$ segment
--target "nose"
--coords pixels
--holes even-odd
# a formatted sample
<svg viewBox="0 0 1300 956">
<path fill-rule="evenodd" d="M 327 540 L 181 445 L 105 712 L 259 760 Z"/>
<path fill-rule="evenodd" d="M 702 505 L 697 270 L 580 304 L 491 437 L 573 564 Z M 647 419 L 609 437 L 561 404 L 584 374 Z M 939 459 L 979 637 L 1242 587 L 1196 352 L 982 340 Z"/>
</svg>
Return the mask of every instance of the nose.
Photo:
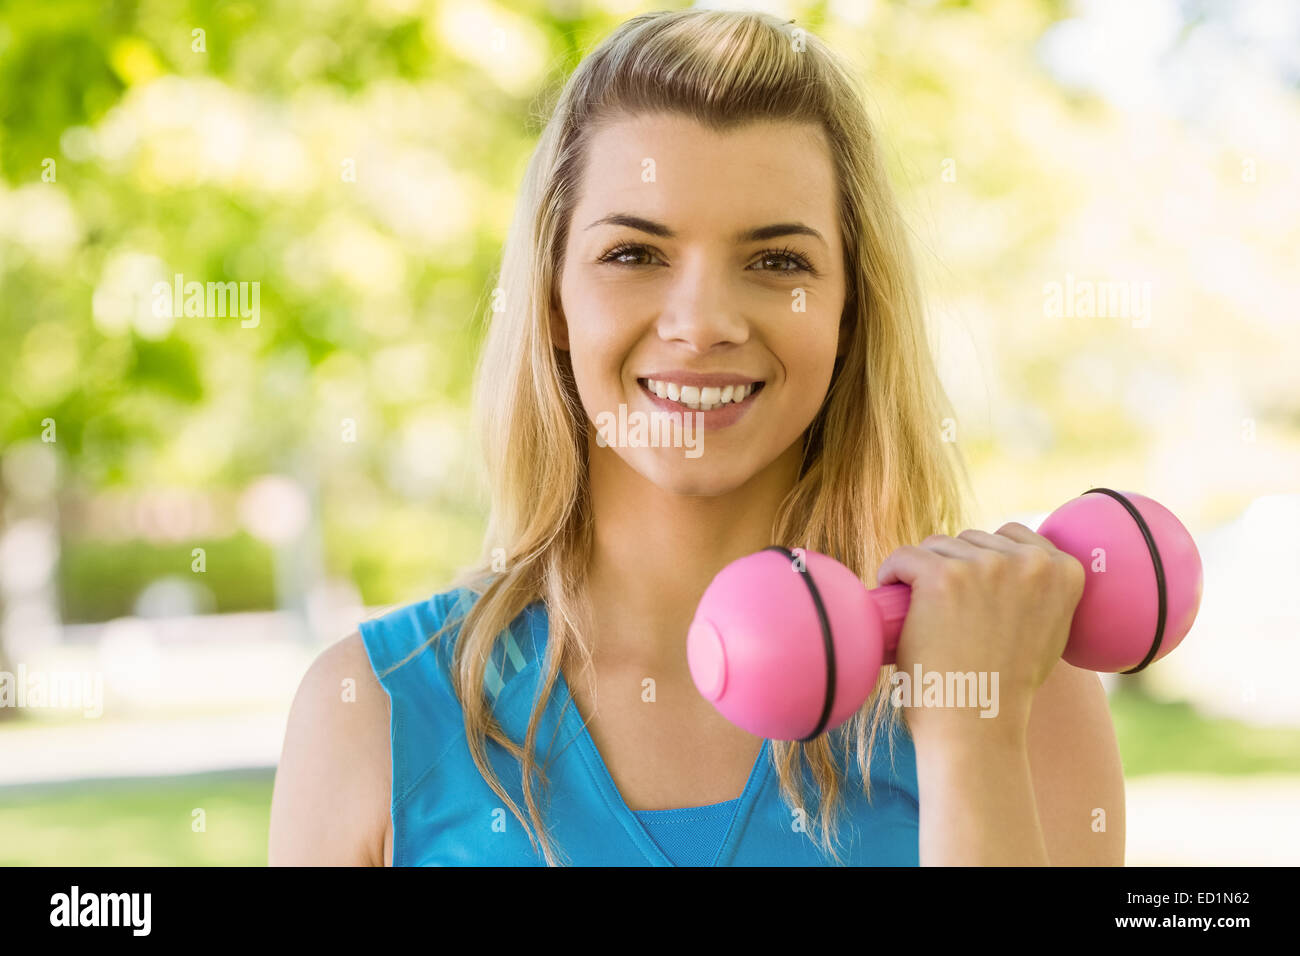
<svg viewBox="0 0 1300 956">
<path fill-rule="evenodd" d="M 658 324 L 658 334 L 663 341 L 683 344 L 700 353 L 720 345 L 740 344 L 748 340 L 750 326 L 739 305 L 737 292 L 733 289 L 723 267 L 702 257 L 691 264 L 679 267 L 664 301 Z"/>
</svg>

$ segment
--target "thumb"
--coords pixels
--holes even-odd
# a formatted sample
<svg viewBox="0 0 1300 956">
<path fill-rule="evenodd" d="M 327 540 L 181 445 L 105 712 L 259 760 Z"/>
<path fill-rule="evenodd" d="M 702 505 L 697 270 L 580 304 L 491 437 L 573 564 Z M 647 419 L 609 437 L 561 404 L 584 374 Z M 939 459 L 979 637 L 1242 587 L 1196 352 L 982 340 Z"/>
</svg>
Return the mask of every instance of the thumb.
<svg viewBox="0 0 1300 956">
<path fill-rule="evenodd" d="M 880 586 L 898 583 L 903 583 L 910 586 L 935 563 L 943 560 L 941 556 L 925 548 L 911 545 L 906 545 L 895 550 L 882 563 L 877 573 L 877 580 Z"/>
</svg>

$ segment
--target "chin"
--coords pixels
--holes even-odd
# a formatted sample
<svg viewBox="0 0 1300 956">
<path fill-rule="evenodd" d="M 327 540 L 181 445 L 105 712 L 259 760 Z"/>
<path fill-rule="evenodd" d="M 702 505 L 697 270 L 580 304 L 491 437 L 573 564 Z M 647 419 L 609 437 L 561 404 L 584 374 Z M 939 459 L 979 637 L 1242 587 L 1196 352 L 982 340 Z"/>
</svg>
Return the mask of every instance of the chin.
<svg viewBox="0 0 1300 956">
<path fill-rule="evenodd" d="M 729 493 L 744 485 L 751 476 L 734 460 L 726 467 L 719 469 L 717 459 L 710 460 L 707 454 L 695 459 L 685 458 L 681 449 L 672 449 L 670 455 L 630 463 L 639 474 L 665 492 L 676 495 L 712 497 Z"/>
</svg>

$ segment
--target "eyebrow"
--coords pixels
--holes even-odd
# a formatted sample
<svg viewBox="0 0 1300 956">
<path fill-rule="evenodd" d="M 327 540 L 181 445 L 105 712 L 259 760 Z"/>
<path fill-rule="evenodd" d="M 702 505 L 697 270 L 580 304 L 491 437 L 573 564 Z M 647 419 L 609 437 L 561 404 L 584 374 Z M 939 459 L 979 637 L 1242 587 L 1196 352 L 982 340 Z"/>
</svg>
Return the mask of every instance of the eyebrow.
<svg viewBox="0 0 1300 956">
<path fill-rule="evenodd" d="M 742 231 L 733 237 L 736 242 L 761 241 L 788 235 L 808 235 L 825 243 L 824 237 L 815 229 L 799 222 L 777 223 Z M 677 235 L 666 225 L 646 218 L 624 213 L 613 213 L 595 221 L 588 225 L 587 229 L 606 224 L 634 228 L 664 238 L 674 239 Z"/>
</svg>

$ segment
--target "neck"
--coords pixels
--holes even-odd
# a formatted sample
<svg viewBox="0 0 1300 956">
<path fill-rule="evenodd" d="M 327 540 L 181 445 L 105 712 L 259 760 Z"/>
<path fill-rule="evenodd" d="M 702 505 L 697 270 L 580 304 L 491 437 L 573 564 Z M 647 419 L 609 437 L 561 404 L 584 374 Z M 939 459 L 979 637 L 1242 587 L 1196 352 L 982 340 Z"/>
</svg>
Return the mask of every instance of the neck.
<svg viewBox="0 0 1300 956">
<path fill-rule="evenodd" d="M 730 562 L 771 545 L 772 524 L 778 508 L 798 478 L 803 442 L 798 440 L 772 463 L 736 489 L 716 496 L 690 496 L 665 491 L 632 469 L 611 448 L 602 448 L 591 442 L 590 487 L 594 522 L 592 550 L 587 581 L 594 617 L 594 633 L 588 638 L 596 661 L 639 661 L 659 664 L 686 675 L 685 638 L 701 596 L 715 575 Z"/>
</svg>

